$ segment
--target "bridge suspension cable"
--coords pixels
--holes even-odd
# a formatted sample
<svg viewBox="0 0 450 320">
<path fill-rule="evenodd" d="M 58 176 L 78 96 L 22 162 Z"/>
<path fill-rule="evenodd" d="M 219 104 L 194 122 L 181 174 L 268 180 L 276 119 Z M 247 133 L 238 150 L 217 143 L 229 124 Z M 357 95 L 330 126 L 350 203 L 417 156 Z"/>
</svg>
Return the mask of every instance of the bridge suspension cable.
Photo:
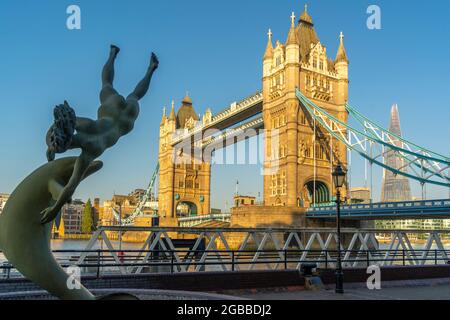
<svg viewBox="0 0 450 320">
<path fill-rule="evenodd" d="M 315 104 L 304 95 L 297 89 L 296 93 L 297 97 L 314 121 L 316 121 L 335 138 L 345 144 L 347 148 L 354 151 L 370 162 L 390 171 L 396 175 L 401 175 L 412 179 L 418 181 L 423 185 L 428 183 L 450 188 L 450 176 L 446 175 L 446 171 L 450 170 L 450 158 L 441 155 L 435 152 L 426 149 L 408 141 L 396 135 L 376 124 L 347 104 L 346 109 L 349 115 L 356 120 L 358 124 L 362 125 L 363 129 L 356 129 L 333 116 Z M 391 166 L 389 163 L 384 163 L 383 158 L 388 153 L 393 153 L 395 157 L 401 160 L 402 165 L 400 168 Z"/>
<path fill-rule="evenodd" d="M 159 173 L 159 169 L 160 167 L 158 163 L 154 171 L 149 184 L 143 196 L 140 200 L 134 211 L 125 219 L 121 219 L 120 214 L 115 208 L 112 209 L 113 215 L 116 221 L 120 221 L 122 226 L 129 226 L 133 225 L 135 218 L 143 215 L 144 208 L 149 200 L 151 200 L 152 194 L 152 190 L 154 187 L 156 179 Z"/>
</svg>

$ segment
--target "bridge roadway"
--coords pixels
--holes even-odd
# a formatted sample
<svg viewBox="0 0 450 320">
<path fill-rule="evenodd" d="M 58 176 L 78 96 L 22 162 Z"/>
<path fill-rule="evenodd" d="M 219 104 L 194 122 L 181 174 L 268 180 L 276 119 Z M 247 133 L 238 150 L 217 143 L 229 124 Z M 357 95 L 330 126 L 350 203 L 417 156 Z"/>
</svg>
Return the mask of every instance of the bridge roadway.
<svg viewBox="0 0 450 320">
<path fill-rule="evenodd" d="M 450 219 L 450 199 L 446 200 L 409 201 L 407 202 L 399 202 L 379 203 L 365 204 L 343 205 L 341 208 L 341 218 L 345 220 L 391 220 L 414 219 Z M 230 222 L 231 214 L 227 213 L 218 214 L 204 215 L 179 218 L 179 227 L 195 227 L 212 221 L 221 222 Z M 328 205 L 308 209 L 306 213 L 306 217 L 312 219 L 336 219 L 336 205 Z"/>
<path fill-rule="evenodd" d="M 345 205 L 341 206 L 341 218 L 348 220 L 379 220 L 424 219 L 450 219 L 450 198 L 443 200 L 412 201 L 402 202 L 377 203 L 367 204 L 363 204 Z M 336 205 L 311 208 L 306 213 L 307 218 L 322 219 L 334 219 L 336 216 Z"/>
</svg>

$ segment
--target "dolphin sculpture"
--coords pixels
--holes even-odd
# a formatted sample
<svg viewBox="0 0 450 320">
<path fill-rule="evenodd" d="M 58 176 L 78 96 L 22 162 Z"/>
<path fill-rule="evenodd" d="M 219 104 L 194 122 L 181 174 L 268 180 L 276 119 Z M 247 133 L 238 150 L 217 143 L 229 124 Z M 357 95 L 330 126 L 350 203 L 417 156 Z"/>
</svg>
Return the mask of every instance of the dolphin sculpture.
<svg viewBox="0 0 450 320">
<path fill-rule="evenodd" d="M 62 299 L 69 300 L 95 300 L 94 295 L 81 285 L 80 289 L 69 289 L 67 285 L 69 276 L 58 263 L 53 256 L 50 244 L 52 223 L 41 224 L 41 211 L 55 203 L 59 196 L 61 191 L 71 177 L 77 157 L 67 157 L 47 163 L 39 168 L 22 181 L 11 195 L 0 217 L 0 249 L 12 265 L 23 275 L 50 293 Z M 88 168 L 82 179 L 96 172 L 102 168 L 103 162 L 95 161 Z"/>
<path fill-rule="evenodd" d="M 95 160 L 101 156 L 105 150 L 114 146 L 121 137 L 132 131 L 140 111 L 139 101 L 147 94 L 154 71 L 159 67 L 159 61 L 156 55 L 152 53 L 149 66 L 143 79 L 138 83 L 133 92 L 125 98 L 113 88 L 114 72 L 114 63 L 120 50 L 117 46 L 111 45 L 110 55 L 102 71 L 102 89 L 100 93 L 101 104 L 98 110 L 98 116 L 96 120 L 78 117 L 67 102 L 54 108 L 55 120 L 46 137 L 48 147 L 47 152 L 48 163 L 40 167 L 19 184 L 7 202 L 0 218 L 0 249 L 14 267 L 26 277 L 55 296 L 67 300 L 92 300 L 96 298 L 83 285 L 78 289 L 69 289 L 68 282 L 69 276 L 56 261 L 52 253 L 50 244 L 52 223 L 65 203 L 69 202 L 81 181 L 102 168 L 103 163 Z M 69 157 L 55 160 L 55 155 L 72 149 L 82 149 L 79 157 Z M 115 294 L 102 298 L 110 300 L 137 299 L 129 294 Z"/>
</svg>

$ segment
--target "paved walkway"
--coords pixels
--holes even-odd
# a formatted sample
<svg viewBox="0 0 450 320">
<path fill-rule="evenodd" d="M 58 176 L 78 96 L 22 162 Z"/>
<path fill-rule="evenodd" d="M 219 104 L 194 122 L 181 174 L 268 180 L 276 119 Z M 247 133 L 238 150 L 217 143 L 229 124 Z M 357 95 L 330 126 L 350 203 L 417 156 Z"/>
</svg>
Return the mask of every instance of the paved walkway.
<svg viewBox="0 0 450 320">
<path fill-rule="evenodd" d="M 332 287 L 323 290 L 311 291 L 299 289 L 294 290 L 260 291 L 251 293 L 249 292 L 235 295 L 244 298 L 259 300 L 450 300 L 450 279 L 436 279 L 430 280 L 393 282 L 385 283 L 381 290 L 370 290 L 360 285 L 347 285 L 345 289 L 345 293 L 341 295 L 335 293 Z"/>
</svg>

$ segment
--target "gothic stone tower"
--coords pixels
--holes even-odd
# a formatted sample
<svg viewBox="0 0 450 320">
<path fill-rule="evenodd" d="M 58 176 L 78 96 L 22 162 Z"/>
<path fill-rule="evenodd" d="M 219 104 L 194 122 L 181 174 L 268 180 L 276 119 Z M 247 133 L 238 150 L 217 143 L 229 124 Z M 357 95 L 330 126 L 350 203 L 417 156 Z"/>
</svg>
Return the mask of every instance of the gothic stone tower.
<svg viewBox="0 0 450 320">
<path fill-rule="evenodd" d="M 344 46 L 342 32 L 336 58 L 333 60 L 328 57 L 326 48 L 320 41 L 315 31 L 313 21 L 306 8 L 296 26 L 294 12 L 291 17 L 291 24 L 286 43 L 282 44 L 278 40 L 273 48 L 271 30 L 263 60 L 263 113 L 265 129 L 270 130 L 271 134 L 266 133 L 265 159 L 264 198 L 265 206 L 307 207 L 313 203 L 329 203 L 334 193 L 331 175 L 333 166 L 340 162 L 343 166 L 347 166 L 346 148 L 310 118 L 296 97 L 296 87 L 316 104 L 342 121 L 347 122 L 345 107 L 348 97 L 348 67 L 349 63 Z M 273 130 L 279 130 L 278 143 L 273 139 Z"/>
<path fill-rule="evenodd" d="M 161 226 L 178 226 L 177 217 L 183 217 L 197 215 L 209 214 L 210 206 L 210 184 L 211 168 L 209 163 L 205 163 L 201 161 L 194 160 L 193 153 L 190 147 L 183 149 L 178 149 L 172 145 L 173 138 L 177 134 L 181 134 L 193 128 L 199 124 L 199 119 L 193 107 L 191 98 L 187 95 L 183 100 L 181 106 L 176 115 L 173 101 L 170 115 L 166 118 L 165 111 L 162 119 L 160 129 L 159 162 L 160 166 L 159 189 L 159 213 Z M 205 117 L 211 116 L 209 110 L 205 113 Z M 184 153 L 191 153 L 187 157 Z"/>
</svg>

